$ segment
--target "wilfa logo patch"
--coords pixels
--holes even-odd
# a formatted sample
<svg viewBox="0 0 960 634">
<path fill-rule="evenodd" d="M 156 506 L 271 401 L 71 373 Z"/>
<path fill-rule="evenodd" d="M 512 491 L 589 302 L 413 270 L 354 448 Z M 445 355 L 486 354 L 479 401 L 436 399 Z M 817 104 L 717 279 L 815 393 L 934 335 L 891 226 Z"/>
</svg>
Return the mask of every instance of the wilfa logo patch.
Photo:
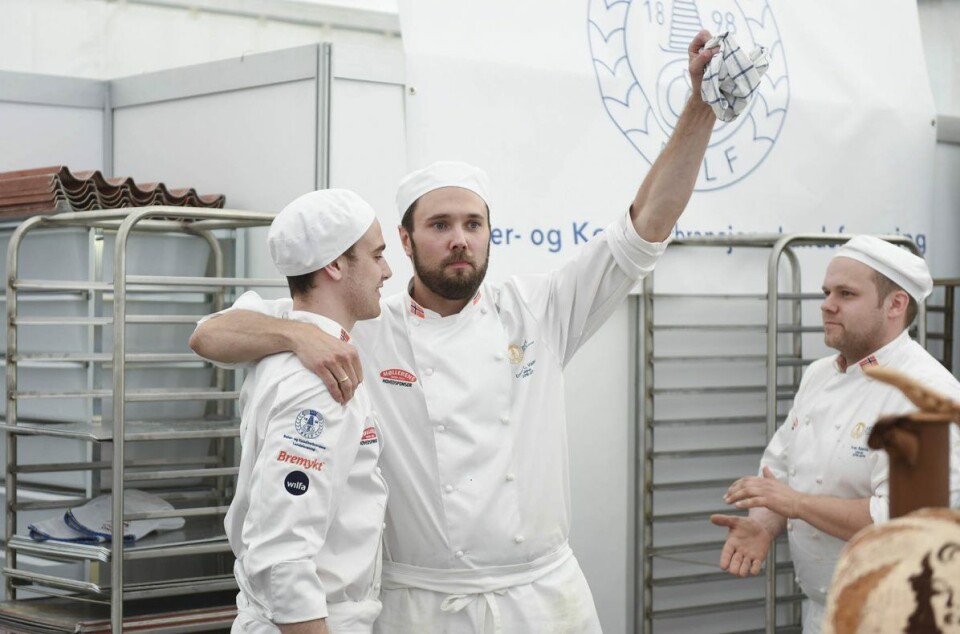
<svg viewBox="0 0 960 634">
<path fill-rule="evenodd" d="M 309 481 L 308 477 L 304 472 L 298 471 L 292 471 L 286 475 L 284 484 L 286 491 L 292 495 L 299 496 L 307 492 L 309 485 Z"/>
</svg>

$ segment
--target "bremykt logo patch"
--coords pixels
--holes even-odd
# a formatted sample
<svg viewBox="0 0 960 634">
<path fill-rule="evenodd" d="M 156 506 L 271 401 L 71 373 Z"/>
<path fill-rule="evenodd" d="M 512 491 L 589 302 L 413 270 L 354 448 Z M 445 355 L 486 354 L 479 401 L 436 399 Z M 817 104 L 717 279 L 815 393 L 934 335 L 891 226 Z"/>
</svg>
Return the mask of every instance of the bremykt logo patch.
<svg viewBox="0 0 960 634">
<path fill-rule="evenodd" d="M 691 90 L 687 46 L 703 27 L 715 35 L 727 30 L 746 52 L 761 44 L 770 51 L 770 65 L 750 106 L 735 120 L 715 125 L 695 186 L 698 191 L 716 190 L 730 186 L 748 176 L 766 159 L 775 144 L 782 129 L 789 102 L 789 83 L 783 44 L 768 0 L 589 0 L 588 33 L 592 58 L 604 107 L 615 125 L 647 162 L 652 164 L 673 132 Z"/>
</svg>

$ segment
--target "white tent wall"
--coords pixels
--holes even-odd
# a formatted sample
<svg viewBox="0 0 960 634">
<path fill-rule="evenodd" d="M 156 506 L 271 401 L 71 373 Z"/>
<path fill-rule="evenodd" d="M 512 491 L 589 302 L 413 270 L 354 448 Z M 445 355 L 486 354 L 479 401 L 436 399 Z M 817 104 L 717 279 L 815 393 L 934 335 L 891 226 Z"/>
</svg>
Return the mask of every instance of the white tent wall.
<svg viewBox="0 0 960 634">
<path fill-rule="evenodd" d="M 349 8 L 350 4 L 260 0 L 216 0 L 181 2 L 170 0 L 0 0 L 0 69 L 103 80 L 320 42 L 371 46 L 399 52 L 401 47 L 397 14 L 386 11 L 374 0 Z"/>
<path fill-rule="evenodd" d="M 932 176 L 934 184 L 934 211 L 931 235 L 928 240 L 931 246 L 930 265 L 935 277 L 946 278 L 960 277 L 960 251 L 956 247 L 960 231 L 960 44 L 955 37 L 960 30 L 960 0 L 919 0 L 918 7 L 930 83 L 938 113 L 938 141 L 935 158 L 935 172 Z M 960 341 L 954 341 L 953 359 L 960 358 Z"/>
</svg>

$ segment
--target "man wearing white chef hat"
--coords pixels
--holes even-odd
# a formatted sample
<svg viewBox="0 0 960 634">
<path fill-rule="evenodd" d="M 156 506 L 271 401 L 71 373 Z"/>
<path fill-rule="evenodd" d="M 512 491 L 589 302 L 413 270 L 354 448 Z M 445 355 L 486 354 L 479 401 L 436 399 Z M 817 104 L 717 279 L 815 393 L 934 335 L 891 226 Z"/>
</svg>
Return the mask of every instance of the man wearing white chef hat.
<svg viewBox="0 0 960 634">
<path fill-rule="evenodd" d="M 571 515 L 562 370 L 575 353 L 618 307 L 638 281 L 652 270 L 692 192 L 716 117 L 699 95 L 703 69 L 714 51 L 700 51 L 710 34 L 703 30 L 690 45 L 689 64 L 694 89 L 671 138 L 648 173 L 631 204 L 606 230 L 581 248 L 572 262 L 548 275 L 513 276 L 499 288 L 484 281 L 491 237 L 490 214 L 494 207 L 486 173 L 470 165 L 446 160 L 410 174 L 400 184 L 397 196 L 401 242 L 416 271 L 406 291 L 384 301 L 381 318 L 356 325 L 357 339 L 369 390 L 390 438 L 381 463 L 391 490 L 384 542 L 383 611 L 375 629 L 385 634 L 464 633 L 600 632 L 600 627 L 590 590 L 567 541 Z M 198 326 L 190 344 L 200 355 L 223 362 L 243 361 L 290 349 L 320 375 L 353 387 L 361 377 L 350 358 L 317 354 L 330 345 L 298 325 L 233 309 Z M 276 316 L 286 308 L 284 302 L 265 301 L 239 306 Z"/>
<path fill-rule="evenodd" d="M 248 372 L 240 397 L 242 453 L 235 496 L 225 519 L 226 536 L 237 559 L 234 568 L 239 590 L 234 632 L 301 634 L 369 634 L 380 609 L 379 594 L 380 546 L 387 489 L 377 466 L 381 447 L 378 421 L 365 390 L 360 389 L 345 407 L 335 401 L 321 380 L 289 352 L 265 357 Z M 380 288 L 391 273 L 383 258 L 384 241 L 372 207 L 348 190 L 322 190 L 303 195 L 281 210 L 270 227 L 267 244 L 277 269 L 286 276 L 292 297 L 282 318 L 347 342 L 356 321 L 376 317 L 380 312 Z M 252 298 L 241 296 L 236 305 L 242 306 Z"/>
<path fill-rule="evenodd" d="M 856 236 L 839 249 L 828 265 L 823 284 L 825 297 L 821 307 L 826 343 L 840 354 L 813 362 L 804 374 L 790 412 L 763 453 L 760 475 L 740 478 L 728 490 L 723 500 L 741 509 L 749 509 L 749 517 L 714 515 L 711 521 L 730 530 L 721 558 L 721 567 L 738 576 L 758 575 L 774 537 L 787 529 L 796 575 L 806 597 L 803 614 L 805 634 L 820 631 L 831 578 L 843 545 L 862 528 L 889 519 L 888 454 L 866 447 L 870 429 L 881 416 L 905 413 L 916 409 L 897 388 L 868 378 L 862 368 L 877 365 L 897 369 L 950 398 L 960 400 L 960 382 L 907 334 L 907 330 L 917 315 L 918 307 L 932 292 L 933 282 L 924 259 L 874 236 Z M 952 507 L 960 504 L 960 436 L 952 425 L 950 483 Z"/>
</svg>

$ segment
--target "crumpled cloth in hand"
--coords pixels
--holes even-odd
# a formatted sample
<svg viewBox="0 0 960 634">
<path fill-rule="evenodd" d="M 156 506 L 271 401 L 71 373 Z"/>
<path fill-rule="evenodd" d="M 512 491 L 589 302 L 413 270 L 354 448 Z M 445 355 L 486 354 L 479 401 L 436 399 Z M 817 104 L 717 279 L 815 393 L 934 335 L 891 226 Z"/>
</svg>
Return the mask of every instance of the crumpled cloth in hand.
<svg viewBox="0 0 960 634">
<path fill-rule="evenodd" d="M 719 51 L 705 67 L 703 80 L 701 86 L 701 95 L 704 102 L 711 106 L 718 119 L 725 122 L 732 121 L 748 106 L 752 95 L 759 88 L 761 79 L 769 65 L 769 53 L 764 47 L 758 46 L 748 56 L 727 31 L 712 38 L 704 45 L 704 49 L 719 47 Z"/>
</svg>

